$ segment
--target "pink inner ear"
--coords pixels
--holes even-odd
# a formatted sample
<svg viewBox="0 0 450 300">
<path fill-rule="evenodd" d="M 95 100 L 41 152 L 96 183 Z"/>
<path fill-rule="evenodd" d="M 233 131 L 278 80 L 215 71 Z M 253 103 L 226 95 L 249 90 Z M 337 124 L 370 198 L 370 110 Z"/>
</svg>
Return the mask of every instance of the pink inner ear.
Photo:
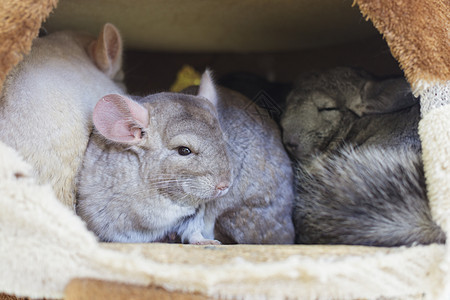
<svg viewBox="0 0 450 300">
<path fill-rule="evenodd" d="M 130 99 L 124 97 L 125 101 L 134 120 L 143 128 L 148 127 L 149 123 L 149 114 L 148 110 L 136 102 Z"/>
<path fill-rule="evenodd" d="M 96 128 L 103 136 L 113 141 L 124 143 L 134 143 L 141 140 L 141 129 L 148 127 L 149 122 L 148 115 L 148 110 L 137 103 L 123 96 L 115 94 L 111 94 L 103 97 L 97 104 L 93 113 L 93 121 Z"/>
</svg>

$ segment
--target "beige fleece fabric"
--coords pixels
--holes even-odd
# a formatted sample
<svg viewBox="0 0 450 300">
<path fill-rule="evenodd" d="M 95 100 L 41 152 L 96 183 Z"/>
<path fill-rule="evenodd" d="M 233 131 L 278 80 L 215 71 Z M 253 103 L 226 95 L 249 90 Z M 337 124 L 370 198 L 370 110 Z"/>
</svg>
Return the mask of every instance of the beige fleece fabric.
<svg viewBox="0 0 450 300">
<path fill-rule="evenodd" d="M 422 108 L 427 108 L 431 110 L 422 109 L 423 117 L 419 125 L 419 133 L 422 140 L 423 157 L 428 193 L 432 214 L 435 220 L 447 234 L 447 238 L 450 234 L 450 224 L 449 220 L 450 216 L 450 104 L 450 80 L 445 83 L 433 85 L 422 93 Z M 444 261 L 439 266 L 445 273 L 443 290 L 440 291 L 440 299 L 450 299 L 450 250 L 447 242 Z"/>
</svg>

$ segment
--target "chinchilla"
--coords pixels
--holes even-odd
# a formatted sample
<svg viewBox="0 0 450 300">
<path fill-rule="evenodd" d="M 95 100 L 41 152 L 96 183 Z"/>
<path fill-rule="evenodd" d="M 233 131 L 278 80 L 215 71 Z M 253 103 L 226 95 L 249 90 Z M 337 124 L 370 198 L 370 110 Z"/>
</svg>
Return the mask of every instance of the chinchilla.
<svg viewBox="0 0 450 300">
<path fill-rule="evenodd" d="M 142 98 L 120 95 L 106 95 L 96 106 L 93 116 L 95 128 L 90 140 L 79 177 L 77 213 L 87 222 L 89 228 L 105 241 L 138 242 L 164 241 L 174 233 L 178 234 L 183 242 L 198 244 L 218 243 L 214 236 L 227 243 L 293 243 L 294 233 L 292 218 L 293 188 L 293 175 L 290 161 L 283 147 L 277 126 L 253 104 L 239 93 L 215 86 L 208 70 L 203 75 L 198 92 L 192 94 L 193 88 L 182 93 L 160 93 Z"/>
<path fill-rule="evenodd" d="M 378 79 L 363 71 L 350 68 L 336 68 L 322 73 L 310 73 L 302 75 L 287 100 L 287 110 L 282 117 L 283 137 L 287 149 L 297 164 L 296 182 L 297 190 L 294 215 L 297 243 L 350 244 L 381 246 L 392 246 L 436 243 L 444 243 L 445 236 L 441 229 L 433 222 L 427 198 L 418 128 L 420 117 L 419 101 L 412 95 L 409 85 L 404 78 Z"/>
<path fill-rule="evenodd" d="M 417 129 L 420 118 L 419 100 L 413 96 L 409 85 L 403 77 L 380 80 L 361 70 L 350 68 L 341 67 L 322 72 L 314 72 L 305 74 L 300 77 L 287 99 L 287 108 L 282 116 L 283 140 L 286 148 L 293 158 L 307 165 L 311 156 L 337 149 L 345 143 L 357 146 L 366 145 L 401 146 L 408 145 L 419 150 L 421 147 Z"/>
<path fill-rule="evenodd" d="M 17 150 L 32 167 L 38 183 L 50 183 L 58 199 L 73 210 L 75 203 L 75 178 L 83 158 L 92 128 L 92 111 L 99 98 L 108 93 L 123 93 L 121 64 L 122 60 L 122 44 L 120 32 L 111 24 L 105 24 L 98 37 L 93 37 L 79 32 L 67 31 L 55 32 L 34 40 L 30 52 L 7 76 L 0 98 L 0 140 Z"/>
</svg>

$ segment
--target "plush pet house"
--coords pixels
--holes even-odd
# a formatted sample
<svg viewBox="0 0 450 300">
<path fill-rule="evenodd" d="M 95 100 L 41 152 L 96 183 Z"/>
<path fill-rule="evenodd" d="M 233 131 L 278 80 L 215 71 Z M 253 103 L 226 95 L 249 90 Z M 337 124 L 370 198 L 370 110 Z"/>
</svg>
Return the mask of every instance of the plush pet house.
<svg viewBox="0 0 450 300">
<path fill-rule="evenodd" d="M 30 175 L 30 168 L 13 149 L 0 143 L 0 299 L 13 299 L 17 297 L 59 299 L 204 299 L 208 298 L 265 299 L 450 299 L 450 251 L 446 245 L 437 245 L 391 248 L 344 246 L 322 246 L 240 245 L 208 247 L 172 244 L 100 244 L 74 213 L 59 203 L 48 185 L 38 185 Z M 52 30 L 70 28 L 97 31 L 104 22 L 111 22 L 121 29 L 126 47 L 144 50 L 173 51 L 206 51 L 263 52 L 295 50 L 304 46 L 317 47 L 363 37 L 374 32 L 361 16 L 366 17 L 382 35 L 421 102 L 422 118 L 419 131 L 422 142 L 427 185 L 433 217 L 446 233 L 450 233 L 450 85 L 450 2 L 446 0 L 356 0 L 353 9 L 350 2 L 321 0 L 245 1 L 134 1 L 44 0 L 11 0 L 0 3 L 0 86 L 8 73 L 28 51 L 43 22 L 49 15 L 48 28 Z M 363 27 L 355 27 L 348 20 L 355 20 L 355 10 Z"/>
</svg>

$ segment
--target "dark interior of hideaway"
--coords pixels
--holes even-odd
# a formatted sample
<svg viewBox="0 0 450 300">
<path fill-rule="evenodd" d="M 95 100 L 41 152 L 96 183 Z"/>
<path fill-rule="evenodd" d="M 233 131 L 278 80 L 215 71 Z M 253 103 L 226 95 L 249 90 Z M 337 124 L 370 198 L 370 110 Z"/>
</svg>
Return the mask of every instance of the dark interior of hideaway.
<svg viewBox="0 0 450 300">
<path fill-rule="evenodd" d="M 201 73 L 207 67 L 211 69 L 219 83 L 239 88 L 247 82 L 254 85 L 269 83 L 265 87 L 269 96 L 272 88 L 280 93 L 274 95 L 283 95 L 300 73 L 312 70 L 323 70 L 339 66 L 357 67 L 381 77 L 398 75 L 402 73 L 382 37 L 369 21 L 365 20 L 356 6 L 352 6 L 352 1 L 286 1 L 262 4 L 228 1 L 221 4 L 196 1 L 188 5 L 181 2 L 169 4 L 159 1 L 148 3 L 133 3 L 141 6 L 141 10 L 125 9 L 125 3 L 114 2 L 97 5 L 87 0 L 79 1 L 62 1 L 44 25 L 49 32 L 65 29 L 83 30 L 96 35 L 104 23 L 111 21 L 122 33 L 125 49 L 124 62 L 125 82 L 129 93 L 139 95 L 168 90 L 176 80 L 177 73 L 186 65 Z M 253 98 L 250 90 L 247 96 Z"/>
</svg>

